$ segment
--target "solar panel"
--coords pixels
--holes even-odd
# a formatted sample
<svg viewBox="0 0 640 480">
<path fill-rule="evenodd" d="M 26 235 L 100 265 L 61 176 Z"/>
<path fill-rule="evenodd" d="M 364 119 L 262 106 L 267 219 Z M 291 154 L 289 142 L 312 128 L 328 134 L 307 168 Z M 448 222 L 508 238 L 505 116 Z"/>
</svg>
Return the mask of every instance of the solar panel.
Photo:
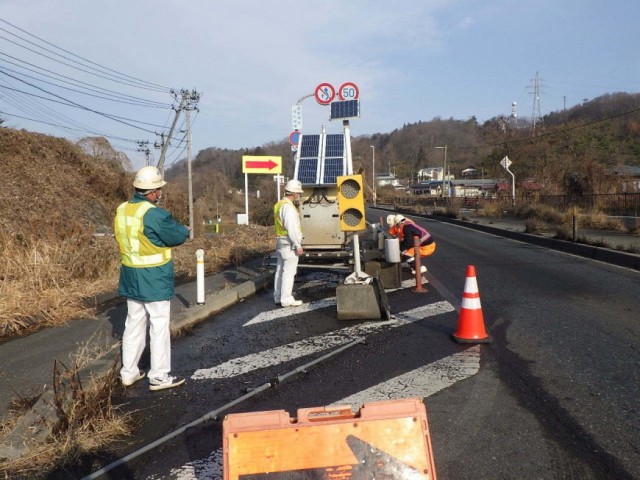
<svg viewBox="0 0 640 480">
<path fill-rule="evenodd" d="M 356 117 L 360 116 L 359 107 L 359 100 L 348 100 L 344 101 L 335 101 L 330 104 L 331 108 L 330 119 L 335 119 Z"/>
<path fill-rule="evenodd" d="M 345 164 L 344 159 L 344 134 L 329 134 L 326 136 L 325 149 L 325 157 L 323 162 L 322 179 L 324 184 L 332 184 L 337 182 L 337 176 L 344 175 Z"/>
<path fill-rule="evenodd" d="M 336 184 L 338 176 L 344 175 L 346 167 L 344 134 L 323 134 L 321 135 L 303 135 L 302 138 L 295 173 L 295 177 L 304 185 Z"/>
<path fill-rule="evenodd" d="M 328 134 L 326 137 L 325 157 L 329 158 L 338 157 L 343 157 L 344 153 L 344 134 Z"/>
<path fill-rule="evenodd" d="M 308 158 L 310 157 L 317 158 L 319 153 L 319 149 L 320 135 L 303 135 L 301 147 L 300 158 Z"/>
<path fill-rule="evenodd" d="M 320 146 L 320 135 L 303 135 L 300 150 L 300 154 L 297 171 L 297 178 L 303 185 L 308 184 L 318 184 L 318 173 Z"/>
<path fill-rule="evenodd" d="M 299 181 L 303 184 L 317 184 L 318 158 L 308 158 L 306 159 L 300 159 L 299 163 L 297 176 Z"/>
<path fill-rule="evenodd" d="M 323 183 L 328 184 L 333 184 L 337 183 L 337 177 L 344 175 L 344 163 L 342 158 L 335 158 L 331 159 L 325 159 L 324 164 L 324 168 Z"/>
</svg>

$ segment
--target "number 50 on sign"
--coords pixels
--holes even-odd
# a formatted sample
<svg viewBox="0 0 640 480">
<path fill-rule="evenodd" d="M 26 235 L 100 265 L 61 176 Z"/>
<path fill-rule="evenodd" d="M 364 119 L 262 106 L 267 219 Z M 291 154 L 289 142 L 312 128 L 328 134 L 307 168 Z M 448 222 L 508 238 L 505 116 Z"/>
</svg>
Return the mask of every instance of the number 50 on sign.
<svg viewBox="0 0 640 480">
<path fill-rule="evenodd" d="M 359 89 L 355 83 L 351 82 L 346 82 L 341 85 L 338 91 L 338 95 L 341 100 L 357 100 L 359 97 Z"/>
</svg>

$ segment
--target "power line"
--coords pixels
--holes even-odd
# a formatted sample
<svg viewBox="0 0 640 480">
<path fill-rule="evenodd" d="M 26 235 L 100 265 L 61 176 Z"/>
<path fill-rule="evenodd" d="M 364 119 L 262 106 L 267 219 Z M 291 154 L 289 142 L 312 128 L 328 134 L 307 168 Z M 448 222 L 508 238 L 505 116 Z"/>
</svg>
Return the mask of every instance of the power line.
<svg viewBox="0 0 640 480">
<path fill-rule="evenodd" d="M 125 77 L 134 81 L 140 82 L 161 91 L 167 92 L 171 90 L 171 88 L 137 78 L 104 66 L 80 56 L 30 33 L 23 29 L 1 18 L 0 21 L 44 43 L 70 55 L 92 65 L 99 67 L 104 70 L 115 73 L 120 76 Z M 81 63 L 51 51 L 35 44 L 19 36 L 4 29 L 2 30 L 37 47 L 66 59 L 82 65 Z"/>
<path fill-rule="evenodd" d="M 135 82 L 127 80 L 121 80 L 116 77 L 113 78 L 83 69 L 69 63 L 65 62 L 44 54 L 13 41 L 1 35 L 0 38 L 5 40 L 13 44 L 45 58 L 91 75 L 111 81 L 129 86 L 132 86 L 148 90 L 163 92 L 167 91 L 164 89 L 152 88 L 144 86 Z"/>
<path fill-rule="evenodd" d="M 17 61 L 57 76 L 63 78 L 70 80 L 70 81 L 61 80 L 39 72 L 7 60 L 2 60 L 20 68 L 51 78 L 61 81 L 65 83 L 69 83 L 75 86 L 81 86 L 77 84 L 87 85 L 96 89 L 129 98 L 138 100 L 152 104 L 156 104 L 164 108 L 171 108 L 171 105 L 164 103 L 149 100 L 139 97 L 124 94 L 79 80 L 57 73 L 7 54 L 0 51 L 0 55 L 13 59 Z M 85 87 L 80 87 L 83 88 L 92 89 Z"/>
<path fill-rule="evenodd" d="M 133 102 L 125 100 L 121 98 L 113 97 L 115 98 L 110 98 L 106 96 L 98 95 L 67 87 L 51 82 L 29 75 L 4 67 L 4 70 L 12 72 L 18 75 L 32 79 L 36 81 L 48 84 L 62 89 L 97 98 L 115 102 L 137 106 L 153 108 L 171 108 L 167 106 L 157 106 L 139 102 Z"/>
<path fill-rule="evenodd" d="M 72 101 L 61 96 L 48 91 L 39 87 L 0 70 L 0 73 L 6 75 L 30 86 L 64 101 L 62 102 L 56 100 L 11 88 L 10 89 L 50 101 L 76 107 L 99 115 L 135 128 L 143 130 L 150 133 L 156 133 L 154 132 L 132 124 L 127 121 L 133 121 L 138 123 L 163 128 L 158 125 L 118 116 L 113 115 L 98 111 Z M 3 88 L 9 88 L 8 86 Z"/>
</svg>

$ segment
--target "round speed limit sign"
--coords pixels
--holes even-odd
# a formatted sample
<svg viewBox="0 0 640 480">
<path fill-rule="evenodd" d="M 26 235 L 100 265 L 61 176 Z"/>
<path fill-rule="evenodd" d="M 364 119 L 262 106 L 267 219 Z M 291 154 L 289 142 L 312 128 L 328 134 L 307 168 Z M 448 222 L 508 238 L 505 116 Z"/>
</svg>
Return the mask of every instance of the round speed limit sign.
<svg viewBox="0 0 640 480">
<path fill-rule="evenodd" d="M 352 82 L 346 82 L 341 85 L 338 91 L 338 95 L 341 100 L 355 100 L 359 98 L 359 90 L 356 84 Z"/>
</svg>

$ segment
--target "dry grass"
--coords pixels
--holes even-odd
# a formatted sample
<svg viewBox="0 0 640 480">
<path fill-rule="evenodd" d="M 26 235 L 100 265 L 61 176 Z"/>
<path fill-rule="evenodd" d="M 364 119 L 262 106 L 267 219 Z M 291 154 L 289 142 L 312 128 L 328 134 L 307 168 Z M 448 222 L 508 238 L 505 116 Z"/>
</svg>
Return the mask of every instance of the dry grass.
<svg viewBox="0 0 640 480">
<path fill-rule="evenodd" d="M 116 243 L 112 236 L 94 236 L 91 232 L 75 228 L 68 228 L 65 234 L 49 232 L 27 235 L 0 234 L 0 260 L 3 266 L 3 277 L 0 286 L 0 330 L 5 337 L 71 321 L 76 318 L 85 318 L 95 314 L 95 310 L 86 306 L 87 299 L 99 293 L 114 290 L 117 286 L 119 267 L 119 255 Z M 60 428 L 49 442 L 34 449 L 25 457 L 0 465 L 0 474 L 10 478 L 21 476 L 28 478 L 34 473 L 73 466 L 82 457 L 117 441 L 129 434 L 129 417 L 120 415 L 111 403 L 115 391 L 120 385 L 115 371 L 88 390 L 84 390 L 78 378 L 78 371 L 91 360 L 103 354 L 103 350 L 84 346 L 76 353 L 72 370 L 57 364 L 53 382 L 59 389 L 56 393 Z M 248 260 L 265 254 L 273 250 L 273 228 L 257 226 L 227 226 L 224 233 L 208 238 L 197 238 L 173 250 L 176 275 L 182 277 L 195 277 L 195 251 L 200 248 L 205 249 L 205 265 L 207 273 L 218 272 L 229 266 L 237 266 Z M 11 414 L 0 428 L 0 438 L 12 430 L 19 416 L 31 407 L 38 397 L 15 399 Z"/>
<path fill-rule="evenodd" d="M 0 260 L 5 267 L 0 288 L 0 323 L 4 335 L 17 334 L 67 322 L 94 314 L 94 310 L 85 306 L 86 299 L 95 294 L 116 289 L 119 269 L 119 256 L 115 240 L 111 236 L 95 237 L 91 233 L 78 229 L 72 229 L 65 235 L 44 235 L 32 236 L 0 234 Z M 107 377 L 94 384 L 85 392 L 77 374 L 88 362 L 105 354 L 105 348 L 89 346 L 100 342 L 89 342 L 78 350 L 73 361 L 74 365 L 71 370 L 56 362 L 54 377 L 55 394 L 59 425 L 50 441 L 31 450 L 29 454 L 17 460 L 0 464 L 0 478 L 35 478 L 38 473 L 74 467 L 82 457 L 98 451 L 130 434 L 131 418 L 118 412 L 111 402 L 114 395 L 121 387 L 115 367 Z M 205 249 L 205 265 L 207 273 L 218 272 L 229 266 L 237 266 L 248 260 L 265 254 L 273 250 L 273 227 L 249 226 L 226 226 L 225 233 L 209 238 L 195 239 L 174 250 L 176 276 L 195 277 L 195 251 L 200 248 Z M 13 429 L 19 417 L 37 401 L 37 395 L 32 398 L 18 398 L 14 400 L 10 415 L 0 427 L 0 440 Z"/>
<path fill-rule="evenodd" d="M 57 414 L 57 423 L 52 436 L 48 441 L 29 450 L 27 454 L 15 460 L 0 462 L 0 474 L 6 478 L 44 478 L 52 471 L 64 471 L 77 465 L 82 457 L 95 453 L 129 435 L 133 424 L 131 414 L 123 414 L 111 403 L 115 393 L 121 388 L 116 362 L 107 375 L 90 383 L 89 388 L 83 387 L 80 377 L 80 370 L 94 359 L 101 357 L 110 348 L 88 347 L 89 343 L 79 349 L 73 361 L 73 368 L 68 368 L 60 362 L 55 361 L 53 370 L 54 402 Z M 11 415 L 0 429 L 0 440 L 12 430 L 21 415 L 25 413 L 36 401 L 37 397 L 31 399 L 19 399 L 14 401 Z"/>
<path fill-rule="evenodd" d="M 114 278 L 117 266 L 112 259 L 116 252 L 104 253 L 104 238 L 95 237 L 84 229 L 70 227 L 65 233 L 41 232 L 37 235 L 23 233 L 12 235 L 0 232 L 0 258 L 3 274 L 0 286 L 0 338 L 35 330 L 43 327 L 65 323 L 70 319 L 93 314 L 84 304 L 85 299 L 105 289 L 105 280 Z"/>
<path fill-rule="evenodd" d="M 503 207 L 498 203 L 487 203 L 474 214 L 478 215 L 476 216 L 501 218 L 503 214 Z"/>
<path fill-rule="evenodd" d="M 79 318 L 93 318 L 96 314 L 94 297 L 100 294 L 113 292 L 117 287 L 120 264 L 118 248 L 113 236 L 109 234 L 117 205 L 131 195 L 131 174 L 112 161 L 86 155 L 66 140 L 9 129 L 0 129 L 0 158 L 3 168 L 3 188 L 0 194 L 0 340 L 67 323 Z M 120 414 L 111 402 L 121 387 L 115 369 L 105 378 L 82 385 L 78 374 L 84 365 L 103 354 L 103 349 L 80 347 L 70 369 L 56 362 L 54 379 L 58 424 L 53 437 L 18 460 L 0 464 L 0 478 L 43 478 L 53 470 L 63 472 L 77 464 L 79 459 L 98 451 L 128 435 L 130 418 Z M 222 234 L 207 238 L 200 237 L 173 250 L 176 277 L 195 277 L 195 251 L 200 248 L 205 249 L 205 268 L 207 273 L 217 272 L 273 250 L 273 227 L 224 225 Z M 0 439 L 12 431 L 21 415 L 30 409 L 43 392 L 33 392 L 29 398 L 15 398 L 9 414 L 0 426 Z M 184 221 L 184 212 L 173 212 L 177 219 Z"/>
<path fill-rule="evenodd" d="M 609 230 L 622 232 L 627 230 L 623 222 L 618 219 L 611 218 L 604 213 L 599 211 L 591 211 L 583 213 L 578 213 L 578 223 L 579 227 L 584 228 L 598 230 Z M 571 221 L 571 214 L 569 214 L 569 221 Z"/>
<path fill-rule="evenodd" d="M 0 338 L 31 332 L 44 327 L 64 324 L 76 318 L 92 318 L 95 314 L 95 309 L 88 307 L 88 300 L 98 294 L 112 291 L 117 288 L 119 269 L 119 254 L 116 243 L 112 236 L 94 236 L 93 231 L 68 225 L 65 231 L 55 230 L 16 234 L 0 233 L 0 262 L 2 274 L 0 285 Z M 195 251 L 200 248 L 205 249 L 205 268 L 208 273 L 218 272 L 229 266 L 239 265 L 250 258 L 263 255 L 273 249 L 272 227 L 250 226 L 228 226 L 227 232 L 208 239 L 198 238 L 174 249 L 175 275 L 182 277 L 195 277 Z"/>
<path fill-rule="evenodd" d="M 525 205 L 518 207 L 514 213 L 518 217 L 528 219 L 533 219 L 552 224 L 563 224 L 565 221 L 565 215 L 556 209 L 545 205 L 537 204 L 535 205 Z"/>
</svg>

